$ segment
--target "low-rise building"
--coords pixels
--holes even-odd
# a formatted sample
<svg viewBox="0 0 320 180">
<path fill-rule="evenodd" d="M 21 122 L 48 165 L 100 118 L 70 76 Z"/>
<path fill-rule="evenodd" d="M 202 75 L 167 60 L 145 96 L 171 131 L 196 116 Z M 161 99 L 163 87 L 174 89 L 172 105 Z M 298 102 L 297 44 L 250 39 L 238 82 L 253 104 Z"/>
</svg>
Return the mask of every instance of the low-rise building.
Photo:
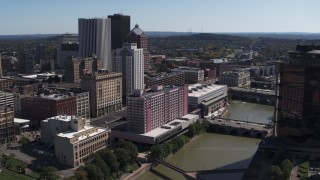
<svg viewBox="0 0 320 180">
<path fill-rule="evenodd" d="M 204 81 L 204 70 L 203 70 L 200 68 L 184 67 L 177 67 L 179 68 L 171 69 L 172 72 L 184 72 L 185 76 L 185 83 L 190 84 L 196 83 Z"/>
<path fill-rule="evenodd" d="M 250 72 L 246 71 L 236 70 L 231 70 L 233 71 L 229 71 L 223 72 L 223 73 L 219 75 L 219 84 L 221 84 L 226 85 L 231 87 L 235 86 L 240 87 L 246 87 L 250 86 Z"/>
<path fill-rule="evenodd" d="M 86 120 L 83 118 L 72 116 L 56 116 L 44 120 L 41 124 L 41 141 L 45 143 L 53 144 L 55 148 L 55 155 L 59 162 L 67 165 L 71 167 L 78 167 L 84 164 L 90 155 L 91 154 L 107 147 L 108 143 L 109 132 L 107 129 L 86 125 Z"/>
<path fill-rule="evenodd" d="M 227 93 L 228 91 L 227 86 L 223 85 L 207 84 L 193 84 L 188 87 L 189 92 L 188 95 L 188 100 L 189 112 L 190 112 L 201 109 L 200 114 L 202 118 L 212 117 L 221 115 L 221 113 L 225 110 L 227 102 Z"/>
<path fill-rule="evenodd" d="M 77 110 L 76 97 L 74 96 L 59 94 L 52 94 L 48 95 L 40 94 L 38 96 L 32 97 L 28 97 L 21 99 L 21 111 L 23 116 L 35 121 L 34 123 L 38 123 L 37 121 L 45 119 L 49 117 L 60 115 L 75 115 L 77 114 Z"/>
<path fill-rule="evenodd" d="M 161 85 L 165 86 L 172 85 L 179 86 L 183 86 L 185 82 L 185 77 L 183 72 L 173 72 L 169 73 L 161 72 L 163 73 L 152 74 L 146 77 L 145 79 L 145 83 L 147 87 L 150 87 L 154 85 Z"/>
</svg>

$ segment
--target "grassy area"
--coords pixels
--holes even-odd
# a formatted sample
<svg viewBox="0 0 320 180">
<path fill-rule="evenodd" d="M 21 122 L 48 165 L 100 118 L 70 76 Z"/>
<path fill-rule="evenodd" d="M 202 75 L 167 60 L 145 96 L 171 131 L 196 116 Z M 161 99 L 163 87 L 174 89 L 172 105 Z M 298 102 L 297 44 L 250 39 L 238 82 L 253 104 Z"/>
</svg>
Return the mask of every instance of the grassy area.
<svg viewBox="0 0 320 180">
<path fill-rule="evenodd" d="M 0 172 L 0 179 L 3 180 L 34 180 L 37 178 L 32 178 L 28 176 L 18 173 L 8 170 L 4 170 L 3 172 Z M 30 176 L 34 176 L 39 177 L 40 175 L 36 173 Z"/>
</svg>

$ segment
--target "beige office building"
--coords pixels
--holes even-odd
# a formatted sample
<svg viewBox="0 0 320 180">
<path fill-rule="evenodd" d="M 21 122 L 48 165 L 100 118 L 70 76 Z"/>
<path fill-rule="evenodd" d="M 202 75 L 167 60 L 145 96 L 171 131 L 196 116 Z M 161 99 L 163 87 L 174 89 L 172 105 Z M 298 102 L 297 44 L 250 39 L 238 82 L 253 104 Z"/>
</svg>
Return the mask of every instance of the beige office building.
<svg viewBox="0 0 320 180">
<path fill-rule="evenodd" d="M 54 116 L 56 117 L 49 118 L 45 120 L 41 123 L 41 141 L 45 143 L 54 144 L 55 150 L 55 155 L 59 162 L 67 165 L 71 167 L 77 167 L 84 164 L 90 154 L 100 150 L 106 148 L 108 144 L 109 131 L 107 129 L 86 125 L 86 119 L 78 117 L 72 116 Z"/>
<path fill-rule="evenodd" d="M 233 71 L 229 71 L 223 72 L 223 73 L 219 75 L 219 84 L 227 85 L 229 87 L 235 86 L 240 87 L 246 87 L 250 86 L 250 72 L 246 71 L 238 70 L 231 70 Z"/>
<path fill-rule="evenodd" d="M 90 91 L 90 111 L 91 117 L 97 117 L 108 114 L 114 112 L 120 111 L 122 108 L 122 74 L 113 72 L 109 73 L 106 71 L 101 70 L 99 72 L 91 74 L 87 74 L 81 78 L 81 88 L 86 91 Z"/>
</svg>

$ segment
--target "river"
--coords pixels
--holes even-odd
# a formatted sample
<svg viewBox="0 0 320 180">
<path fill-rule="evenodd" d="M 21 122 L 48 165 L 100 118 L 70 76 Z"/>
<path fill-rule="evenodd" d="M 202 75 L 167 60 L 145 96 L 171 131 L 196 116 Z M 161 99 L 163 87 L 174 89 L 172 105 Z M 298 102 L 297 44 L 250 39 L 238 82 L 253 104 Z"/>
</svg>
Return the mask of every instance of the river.
<svg viewBox="0 0 320 180">
<path fill-rule="evenodd" d="M 171 163 L 178 167 L 187 171 L 196 170 L 208 170 L 218 168 L 224 169 L 233 168 L 247 168 L 252 158 L 258 147 L 259 139 L 240 137 L 210 133 L 206 133 L 201 135 L 185 146 L 175 154 L 171 155 L 166 158 L 166 161 Z M 272 116 L 274 107 L 256 104 L 238 102 L 229 104 L 229 111 L 228 116 L 232 119 L 247 120 L 253 122 L 257 122 L 268 123 Z M 185 179 L 182 175 L 162 165 L 159 165 L 142 176 L 138 180 L 177 179 Z M 202 179 L 225 179 L 240 180 L 244 173 L 230 173 L 228 174 L 210 174 Z"/>
</svg>

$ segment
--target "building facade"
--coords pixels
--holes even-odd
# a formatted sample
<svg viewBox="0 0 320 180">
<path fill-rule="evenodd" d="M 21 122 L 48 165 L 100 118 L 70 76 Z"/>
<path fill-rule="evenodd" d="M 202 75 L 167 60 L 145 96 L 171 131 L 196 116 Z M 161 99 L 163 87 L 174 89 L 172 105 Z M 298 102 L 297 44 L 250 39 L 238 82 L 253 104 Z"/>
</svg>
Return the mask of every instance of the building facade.
<svg viewBox="0 0 320 180">
<path fill-rule="evenodd" d="M 231 70 L 233 71 L 229 71 L 223 72 L 223 73 L 219 75 L 219 84 L 221 84 L 226 85 L 231 87 L 233 86 L 242 87 L 246 87 L 250 86 L 250 72 L 246 71 L 236 70 Z"/>
<path fill-rule="evenodd" d="M 278 94 L 278 105 L 277 110 L 278 134 L 282 136 L 290 135 L 293 136 L 308 137 L 313 136 L 320 137 L 320 63 L 320 46 L 310 45 L 312 46 L 300 46 L 298 45 L 295 51 L 289 51 L 290 60 L 284 63 L 279 63 L 278 73 L 280 81 L 277 82 Z"/>
<path fill-rule="evenodd" d="M 127 38 L 128 43 L 135 43 L 137 44 L 137 48 L 141 48 L 143 49 L 144 57 L 144 71 L 147 72 L 149 71 L 150 67 L 150 53 L 148 49 L 148 38 L 142 29 L 139 28 L 139 25 L 136 24 L 134 28 L 128 33 Z"/>
<path fill-rule="evenodd" d="M 123 48 L 117 49 L 116 64 L 116 72 L 122 73 L 122 94 L 123 104 L 126 104 L 126 97 L 132 94 L 133 90 L 136 89 L 144 89 L 144 58 L 143 49 L 139 49 L 137 48 L 137 44 L 133 43 L 123 43 Z"/>
<path fill-rule="evenodd" d="M 21 101 L 21 111 L 23 116 L 31 119 L 36 121 L 35 123 L 40 120 L 46 119 L 46 118 L 59 115 L 76 115 L 77 113 L 77 108 L 76 97 L 67 95 L 59 94 L 53 94 L 47 95 L 41 94 L 39 95 L 34 97 L 30 97 L 22 98 Z"/>
<path fill-rule="evenodd" d="M 10 107 L 0 106 L 0 144 L 4 144 L 8 143 L 13 142 L 15 141 L 15 137 L 14 122 L 14 111 L 13 107 Z"/>
<path fill-rule="evenodd" d="M 61 44 L 59 49 L 57 51 L 57 60 L 56 64 L 57 68 L 64 70 L 66 65 L 67 58 L 72 56 L 76 56 L 75 57 L 79 55 L 79 44 L 75 43 L 71 43 L 73 44 Z M 65 41 L 63 40 L 62 40 L 63 42 Z"/>
<path fill-rule="evenodd" d="M 90 111 L 91 117 L 97 117 L 108 114 L 114 112 L 120 111 L 122 108 L 122 73 L 115 73 L 111 72 L 111 73 L 101 71 L 96 73 L 84 75 L 81 80 L 81 88 L 86 91 L 90 91 Z"/>
<path fill-rule="evenodd" d="M 200 109 L 200 113 L 199 115 L 203 118 L 217 117 L 222 114 L 222 113 L 225 109 L 227 104 L 227 97 L 228 91 L 227 86 L 223 85 L 207 84 L 192 84 L 194 85 L 189 85 L 188 90 L 188 102 L 189 112 L 194 111 Z"/>
<path fill-rule="evenodd" d="M 11 93 L 4 91 L 0 91 L 0 107 L 14 107 L 13 93 Z"/>
<path fill-rule="evenodd" d="M 154 85 L 161 85 L 165 86 L 172 85 L 179 86 L 183 86 L 185 82 L 185 77 L 183 72 L 172 72 L 168 73 L 162 72 L 163 73 L 152 74 L 146 77 L 145 83 L 147 87 L 150 87 Z"/>
<path fill-rule="evenodd" d="M 147 133 L 148 132 L 172 121 L 177 118 L 184 116 L 188 113 L 187 96 L 188 91 L 186 86 L 174 87 L 163 88 L 162 86 L 154 86 L 151 91 L 145 93 L 141 90 L 136 90 L 131 96 L 127 98 L 127 113 L 128 127 L 129 131 L 141 134 Z"/>
<path fill-rule="evenodd" d="M 67 58 L 65 69 L 65 81 L 71 83 L 80 83 L 81 77 L 82 76 L 85 74 L 90 74 L 96 72 L 100 69 L 102 68 L 102 64 L 101 60 L 97 59 L 97 57 L 86 57 L 88 58 L 74 57 L 71 56 Z"/>
<path fill-rule="evenodd" d="M 57 116 L 46 119 L 42 122 L 41 131 L 41 141 L 48 144 L 53 144 L 55 148 L 55 155 L 59 162 L 67 165 L 71 167 L 78 167 L 84 164 L 90 155 L 91 154 L 96 152 L 107 147 L 108 145 L 108 137 L 109 131 L 105 129 L 86 125 L 85 119 L 73 116 Z"/>
<path fill-rule="evenodd" d="M 183 72 L 185 76 L 185 83 L 190 84 L 198 83 L 204 81 L 204 70 L 200 69 L 201 68 L 184 67 L 177 67 L 179 68 L 171 69 L 171 72 Z"/>
<path fill-rule="evenodd" d="M 80 18 L 78 19 L 79 39 L 79 53 L 80 57 L 91 57 L 93 54 L 97 56 L 98 59 L 101 59 L 102 63 L 102 68 L 111 71 L 112 69 L 111 43 L 111 19 L 107 18 L 94 18 L 90 19 Z"/>
<path fill-rule="evenodd" d="M 127 36 L 130 31 L 130 16 L 121 14 L 113 14 L 115 15 L 110 15 L 107 17 L 111 19 L 111 46 L 112 50 L 115 49 L 122 48 L 122 44 L 125 43 L 126 43 Z"/>
</svg>

